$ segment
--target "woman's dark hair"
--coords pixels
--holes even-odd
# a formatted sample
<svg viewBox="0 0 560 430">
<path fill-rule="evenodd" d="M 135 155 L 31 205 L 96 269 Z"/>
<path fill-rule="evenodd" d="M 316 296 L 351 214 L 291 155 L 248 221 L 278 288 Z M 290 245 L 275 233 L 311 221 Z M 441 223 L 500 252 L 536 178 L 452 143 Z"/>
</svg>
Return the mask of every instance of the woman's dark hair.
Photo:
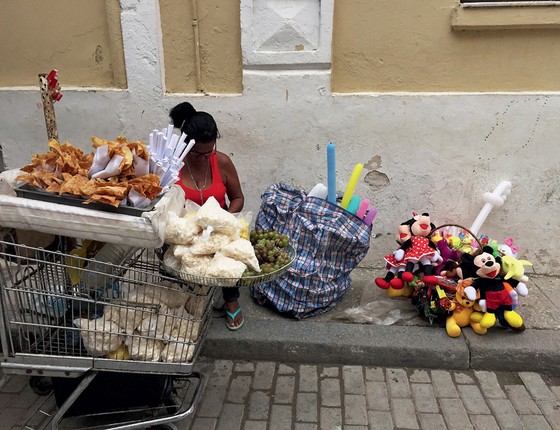
<svg viewBox="0 0 560 430">
<path fill-rule="evenodd" d="M 170 110 L 169 115 L 174 126 L 178 128 L 187 135 L 187 139 L 194 139 L 196 142 L 205 143 L 214 141 L 220 137 L 216 122 L 210 114 L 200 111 L 196 111 L 192 105 L 186 101 L 177 105 Z"/>
</svg>

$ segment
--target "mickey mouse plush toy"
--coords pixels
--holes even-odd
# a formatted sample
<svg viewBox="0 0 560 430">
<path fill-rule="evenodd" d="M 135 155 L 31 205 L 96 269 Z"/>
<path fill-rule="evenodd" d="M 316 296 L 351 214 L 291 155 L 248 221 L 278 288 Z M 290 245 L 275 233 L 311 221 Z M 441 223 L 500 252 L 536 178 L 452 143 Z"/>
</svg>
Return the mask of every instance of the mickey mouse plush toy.
<svg viewBox="0 0 560 430">
<path fill-rule="evenodd" d="M 492 247 L 484 246 L 481 253 L 477 255 L 473 255 L 465 253 L 461 255 L 462 260 L 457 271 L 459 276 L 463 279 L 474 278 L 472 286 L 465 289 L 465 293 L 470 300 L 476 300 L 476 290 L 479 290 L 480 296 L 479 304 L 484 314 L 480 323 L 481 328 L 490 328 L 495 324 L 497 316 L 502 326 L 509 327 L 517 331 L 522 331 L 524 327 L 522 318 L 518 313 L 513 310 L 513 301 L 509 291 L 505 288 L 504 281 L 499 275 L 501 267 L 501 259 L 499 256 L 494 259 Z"/>
</svg>

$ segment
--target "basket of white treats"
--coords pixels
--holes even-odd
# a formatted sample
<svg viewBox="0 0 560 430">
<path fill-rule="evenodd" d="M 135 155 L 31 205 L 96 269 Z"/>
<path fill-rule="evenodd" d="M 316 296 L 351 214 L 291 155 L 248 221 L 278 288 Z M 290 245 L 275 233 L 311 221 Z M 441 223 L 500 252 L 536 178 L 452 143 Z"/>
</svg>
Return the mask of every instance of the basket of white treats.
<svg viewBox="0 0 560 430">
<path fill-rule="evenodd" d="M 170 246 L 162 253 L 161 260 L 162 269 L 177 278 L 196 285 L 229 287 L 241 286 L 250 287 L 270 281 L 284 274 L 290 267 L 295 257 L 295 249 L 290 245 L 288 237 L 273 231 L 252 231 L 249 235 L 249 223 L 246 218 L 232 214 L 221 208 L 215 198 L 211 197 L 200 207 L 195 210 L 192 206 L 182 217 L 170 212 L 165 233 L 165 243 Z"/>
</svg>

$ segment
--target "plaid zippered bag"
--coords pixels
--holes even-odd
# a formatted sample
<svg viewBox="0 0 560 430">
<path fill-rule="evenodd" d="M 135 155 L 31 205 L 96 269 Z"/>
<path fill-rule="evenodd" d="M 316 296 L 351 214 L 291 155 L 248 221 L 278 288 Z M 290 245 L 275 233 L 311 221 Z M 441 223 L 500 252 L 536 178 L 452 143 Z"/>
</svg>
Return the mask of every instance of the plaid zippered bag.
<svg viewBox="0 0 560 430">
<path fill-rule="evenodd" d="M 288 236 L 296 252 L 295 260 L 285 275 L 270 282 L 251 288 L 252 296 L 262 305 L 268 303 L 281 312 L 289 313 L 298 319 L 304 318 L 323 313 L 334 307 L 344 296 L 351 284 L 350 273 L 368 253 L 371 228 L 359 218 L 340 207 L 321 198 L 309 197 L 302 191 L 284 183 L 278 183 L 269 187 L 262 196 L 262 201 L 255 225 L 255 229 L 274 230 Z"/>
</svg>

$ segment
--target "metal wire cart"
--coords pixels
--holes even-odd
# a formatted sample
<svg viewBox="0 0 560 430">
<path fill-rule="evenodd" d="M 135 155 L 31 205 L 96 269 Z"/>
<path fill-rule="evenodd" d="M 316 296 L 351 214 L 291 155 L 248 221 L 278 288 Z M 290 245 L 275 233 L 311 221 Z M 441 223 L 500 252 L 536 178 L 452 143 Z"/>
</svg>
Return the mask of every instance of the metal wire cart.
<svg viewBox="0 0 560 430">
<path fill-rule="evenodd" d="M 194 284 L 169 276 L 162 269 L 158 251 L 84 240 L 68 252 L 30 247 L 4 236 L 0 242 L 0 338 L 2 349 L 0 365 L 5 373 L 53 378 L 53 393 L 23 427 L 27 429 L 89 428 L 104 429 L 175 428 L 171 423 L 179 421 L 193 412 L 203 389 L 204 377 L 192 369 L 209 326 L 214 294 L 218 289 Z M 139 392 L 143 394 L 136 403 L 130 400 L 124 409 L 115 396 L 132 396 Z M 117 378 L 128 375 L 138 375 L 128 392 L 122 393 L 124 381 Z M 103 395 L 93 399 L 86 396 L 88 390 L 96 385 L 103 387 Z M 96 246 L 100 248 L 92 259 L 87 256 Z"/>
</svg>

